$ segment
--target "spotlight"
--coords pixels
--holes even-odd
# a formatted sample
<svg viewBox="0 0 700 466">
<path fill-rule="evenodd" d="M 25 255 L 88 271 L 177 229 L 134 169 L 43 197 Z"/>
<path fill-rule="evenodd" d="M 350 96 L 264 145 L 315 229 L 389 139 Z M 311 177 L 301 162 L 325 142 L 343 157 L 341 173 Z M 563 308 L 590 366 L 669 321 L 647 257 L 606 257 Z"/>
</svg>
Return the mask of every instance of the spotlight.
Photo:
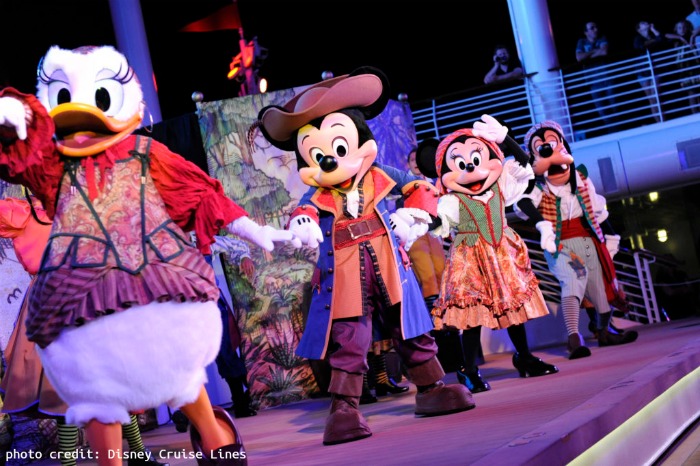
<svg viewBox="0 0 700 466">
<path fill-rule="evenodd" d="M 657 238 L 659 242 L 666 242 L 668 239 L 668 234 L 666 230 L 664 229 L 659 229 L 657 232 Z"/>
</svg>

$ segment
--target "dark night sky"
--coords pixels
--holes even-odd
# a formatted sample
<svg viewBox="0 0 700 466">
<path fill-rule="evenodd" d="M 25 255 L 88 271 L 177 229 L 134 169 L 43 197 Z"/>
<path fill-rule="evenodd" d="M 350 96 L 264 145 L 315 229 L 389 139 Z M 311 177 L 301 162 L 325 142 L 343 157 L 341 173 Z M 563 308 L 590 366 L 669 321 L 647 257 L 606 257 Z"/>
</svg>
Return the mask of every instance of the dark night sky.
<svg viewBox="0 0 700 466">
<path fill-rule="evenodd" d="M 268 49 L 269 54 L 259 73 L 270 81 L 270 91 L 314 83 L 320 80 L 322 71 L 331 70 L 338 76 L 364 65 L 376 66 L 388 74 L 395 97 L 399 92 L 407 93 L 411 103 L 481 85 L 483 76 L 490 66 L 495 43 L 504 43 L 516 51 L 506 0 L 462 1 L 431 0 L 427 2 L 343 0 L 306 1 L 239 0 L 238 5 L 246 41 L 257 35 L 259 44 Z M 232 0 L 141 0 L 142 9 L 163 117 L 169 119 L 195 110 L 190 97 L 193 91 L 202 91 L 207 101 L 237 96 L 239 86 L 226 78 L 231 58 L 239 52 L 237 30 L 200 33 L 177 32 L 181 27 L 219 9 Z M 56 44 L 66 48 L 88 45 L 116 44 L 111 22 L 108 0 L 0 0 L 0 36 L 3 46 L 0 62 L 0 85 L 12 85 L 26 92 L 34 92 L 36 65 L 49 46 Z M 642 1 L 548 0 L 549 10 L 561 67 L 575 64 L 574 49 L 586 20 L 596 21 L 617 51 L 622 54 L 631 52 L 635 21 L 644 19 L 654 22 L 662 32 L 670 31 L 675 20 L 685 17 L 692 9 L 691 0 Z"/>
</svg>

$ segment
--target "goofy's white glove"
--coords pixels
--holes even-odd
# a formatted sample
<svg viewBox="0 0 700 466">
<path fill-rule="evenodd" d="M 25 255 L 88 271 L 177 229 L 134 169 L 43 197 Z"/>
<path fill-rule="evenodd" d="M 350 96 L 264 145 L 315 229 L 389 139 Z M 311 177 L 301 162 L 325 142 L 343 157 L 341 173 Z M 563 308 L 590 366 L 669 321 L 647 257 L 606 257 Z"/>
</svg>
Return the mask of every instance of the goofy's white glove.
<svg viewBox="0 0 700 466">
<path fill-rule="evenodd" d="M 301 245 L 308 246 L 312 248 L 318 248 L 319 244 L 324 241 L 323 235 L 319 225 L 308 215 L 298 215 L 291 219 L 289 229 L 294 235 Z"/>
<path fill-rule="evenodd" d="M 298 243 L 294 235 L 291 231 L 277 229 L 268 225 L 262 226 L 259 225 L 244 215 L 230 223 L 226 228 L 228 232 L 253 243 L 268 251 L 274 251 L 274 241 L 283 242 L 291 242 L 296 248 Z"/>
<path fill-rule="evenodd" d="M 553 254 L 556 252 L 556 237 L 553 228 L 552 223 L 546 220 L 544 220 L 539 222 L 535 225 L 541 236 L 541 240 L 540 244 L 542 249 Z"/>
<path fill-rule="evenodd" d="M 605 245 L 610 255 L 611 259 L 619 252 L 619 246 L 621 237 L 618 235 L 611 235 L 605 234 Z"/>
<path fill-rule="evenodd" d="M 489 141 L 498 143 L 499 144 L 504 141 L 508 132 L 508 128 L 502 125 L 493 117 L 487 114 L 483 114 L 481 118 L 482 121 L 476 121 L 473 125 L 473 132 L 474 136 L 483 138 Z"/>
<path fill-rule="evenodd" d="M 0 97 L 0 126 L 6 126 L 14 129 L 19 139 L 22 140 L 26 139 L 27 135 L 27 124 L 26 120 L 27 116 L 24 104 L 18 99 L 11 97 Z"/>
</svg>

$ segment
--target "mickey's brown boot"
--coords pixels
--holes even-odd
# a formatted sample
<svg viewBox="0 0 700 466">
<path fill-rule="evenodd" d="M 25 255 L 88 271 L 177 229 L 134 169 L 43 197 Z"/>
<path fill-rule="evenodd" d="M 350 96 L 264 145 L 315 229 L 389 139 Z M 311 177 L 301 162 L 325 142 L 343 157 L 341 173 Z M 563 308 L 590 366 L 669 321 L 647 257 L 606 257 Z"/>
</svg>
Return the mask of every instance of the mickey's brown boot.
<svg viewBox="0 0 700 466">
<path fill-rule="evenodd" d="M 333 394 L 332 399 L 330 413 L 326 420 L 323 442 L 324 445 L 332 445 L 354 441 L 366 438 L 373 435 L 363 415 L 359 410 L 359 397 L 356 397 Z"/>
</svg>

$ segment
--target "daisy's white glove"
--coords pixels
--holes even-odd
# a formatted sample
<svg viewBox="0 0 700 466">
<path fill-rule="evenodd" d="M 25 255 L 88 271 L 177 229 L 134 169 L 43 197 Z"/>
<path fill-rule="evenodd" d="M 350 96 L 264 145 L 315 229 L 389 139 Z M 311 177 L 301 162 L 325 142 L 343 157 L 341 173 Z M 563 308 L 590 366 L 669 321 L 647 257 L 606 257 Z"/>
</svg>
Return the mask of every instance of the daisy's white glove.
<svg viewBox="0 0 700 466">
<path fill-rule="evenodd" d="M 541 236 L 541 240 L 540 244 L 542 249 L 549 252 L 553 254 L 556 252 L 556 243 L 555 241 L 556 237 L 554 232 L 552 223 L 546 220 L 544 220 L 539 222 L 535 225 Z"/>
<path fill-rule="evenodd" d="M 27 138 L 27 124 L 26 120 L 27 116 L 24 105 L 20 100 L 12 97 L 0 97 L 0 126 L 5 126 L 13 128 L 17 135 L 18 139 L 23 140 Z"/>
<path fill-rule="evenodd" d="M 297 243 L 294 234 L 290 231 L 277 229 L 268 225 L 263 226 L 259 225 L 244 215 L 230 223 L 226 228 L 230 233 L 240 237 L 253 243 L 268 251 L 274 251 L 274 242 L 290 242 L 296 247 Z"/>
<path fill-rule="evenodd" d="M 508 132 L 508 128 L 502 125 L 493 117 L 487 114 L 483 114 L 481 117 L 481 121 L 476 121 L 473 125 L 473 132 L 474 136 L 480 137 L 492 142 L 495 142 L 499 144 L 503 142 Z"/>
<path fill-rule="evenodd" d="M 319 244 L 324 241 L 323 235 L 319 225 L 308 215 L 298 215 L 291 219 L 289 229 L 294 235 L 299 242 L 299 245 L 308 246 L 312 248 L 318 248 Z"/>
</svg>

